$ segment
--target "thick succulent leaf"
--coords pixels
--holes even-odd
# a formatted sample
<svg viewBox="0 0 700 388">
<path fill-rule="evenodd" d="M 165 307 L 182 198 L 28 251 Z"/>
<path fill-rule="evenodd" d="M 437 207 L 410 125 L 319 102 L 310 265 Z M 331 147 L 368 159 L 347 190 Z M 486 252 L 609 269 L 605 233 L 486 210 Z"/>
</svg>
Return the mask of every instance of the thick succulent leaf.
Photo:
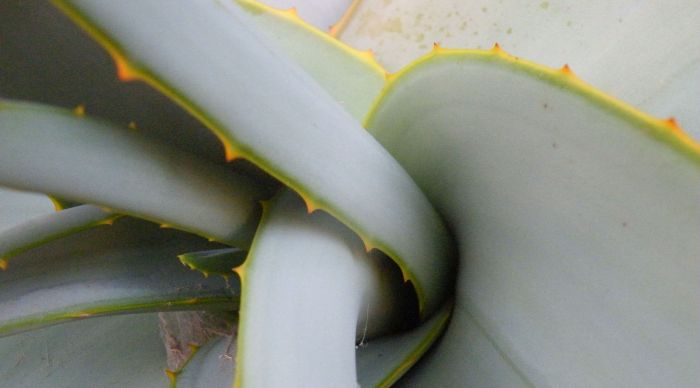
<svg viewBox="0 0 700 388">
<path fill-rule="evenodd" d="M 264 0 L 263 3 L 281 9 L 289 9 L 293 8 L 300 17 L 315 26 L 321 30 L 327 30 L 333 26 L 337 21 L 341 19 L 354 0 Z"/>
<path fill-rule="evenodd" d="M 358 120 L 363 119 L 386 82 L 386 72 L 376 62 L 371 53 L 358 51 L 307 24 L 292 12 L 280 11 L 250 0 L 237 0 L 241 8 L 247 12 L 260 31 L 283 52 L 311 76 L 341 105 Z"/>
<path fill-rule="evenodd" d="M 348 229 L 327 214 L 319 213 L 307 215 L 301 200 L 289 192 L 274 200 L 265 213 L 248 258 L 240 271 L 243 283 L 237 351 L 236 386 L 283 386 L 293 387 L 322 386 L 332 381 L 335 386 L 356 387 L 355 350 L 356 338 L 371 337 L 388 329 L 396 318 L 400 305 L 397 301 L 401 292 L 401 276 L 376 258 L 366 254 L 359 239 Z"/>
<path fill-rule="evenodd" d="M 457 382 L 490 387 L 511 377 L 521 385 L 551 386 L 693 386 L 698 380 L 700 311 L 697 307 L 700 299 L 700 243 L 700 146 L 677 133 L 673 124 L 647 116 L 586 86 L 568 71 L 552 70 L 504 55 L 501 51 L 437 51 L 396 78 L 367 122 L 370 128 L 419 183 L 448 218 L 459 240 L 460 254 L 456 315 L 438 349 L 413 378 L 416 386 L 448 386 Z"/>
<path fill-rule="evenodd" d="M 44 195 L 28 192 L 19 191 L 0 187 L 0 233 L 13 228 L 31 219 L 40 217 L 51 214 L 55 211 L 49 199 Z"/>
<path fill-rule="evenodd" d="M 645 0 L 632 3 L 622 0 L 596 0 L 575 2 L 557 1 L 526 1 L 514 0 L 491 2 L 440 0 L 421 0 L 401 1 L 369 0 L 363 2 L 340 38 L 358 48 L 372 48 L 382 64 L 394 72 L 429 50 L 436 41 L 444 47 L 489 48 L 496 42 L 515 55 L 554 67 L 567 63 L 584 79 L 603 90 L 661 117 L 675 116 L 684 128 L 700 140 L 700 60 L 700 4 L 695 0 L 668 2 Z"/>
<path fill-rule="evenodd" d="M 399 262 L 406 277 L 415 284 L 422 313 L 427 314 L 438 308 L 445 292 L 450 273 L 451 242 L 442 221 L 417 187 L 391 156 L 306 74 L 288 60 L 275 54 L 239 8 L 233 4 L 205 1 L 183 4 L 177 7 L 164 7 L 157 1 L 124 2 L 56 1 L 56 3 L 104 45 L 117 60 L 118 69 L 123 79 L 144 79 L 177 101 L 214 131 L 226 143 L 229 157 L 242 156 L 257 164 L 303 196 L 309 208 L 326 210 L 358 233 L 368 248 L 379 248 Z M 161 38 L 164 34 L 170 37 L 166 42 Z"/>
<path fill-rule="evenodd" d="M 359 344 L 356 354 L 358 384 L 362 387 L 387 387 L 392 385 L 416 363 L 430 347 L 446 327 L 451 313 L 451 304 L 446 304 L 430 319 L 411 331 L 378 338 L 367 343 Z"/>
<path fill-rule="evenodd" d="M 166 97 L 143 83 L 121 83 L 115 75 L 113 61 L 107 53 L 59 10 L 48 5 L 46 0 L 0 1 L 0 35 L 2 42 L 0 53 L 0 97 L 38 102 L 72 109 L 82 103 L 89 115 L 106 119 L 123 127 L 130 125 L 144 137 L 160 141 L 220 164 L 225 164 L 223 147 L 216 137 L 206 128 Z"/>
<path fill-rule="evenodd" d="M 176 258 L 178 253 L 188 250 L 212 248 L 213 244 L 199 238 L 172 230 L 162 230 L 156 225 L 132 219 L 121 219 L 110 225 L 100 226 L 47 244 L 16 256 L 7 270 L 0 273 L 0 335 L 68 320 L 103 314 L 112 314 L 133 311 L 210 309 L 234 309 L 238 306 L 239 285 L 237 279 L 226 280 L 219 277 L 205 278 L 199 273 L 182 266 Z"/>
<path fill-rule="evenodd" d="M 147 141 L 136 133 L 77 115 L 67 111 L 31 104 L 4 101 L 0 102 L 0 164 L 4 167 L 0 171 L 0 184 L 23 189 L 44 192 L 79 201 L 97 204 L 126 213 L 194 232 L 212 239 L 233 244 L 246 245 L 251 237 L 257 220 L 256 188 L 250 181 L 221 167 L 166 146 Z"/>
<path fill-rule="evenodd" d="M 223 248 L 212 250 L 191 252 L 179 255 L 178 257 L 183 265 L 185 265 L 191 269 L 200 271 L 206 278 L 211 274 L 217 274 L 228 278 L 234 273 L 234 268 L 242 264 L 248 252 L 237 248 Z"/>
<path fill-rule="evenodd" d="M 227 387 L 233 387 L 236 364 L 234 360 L 236 349 L 235 339 L 224 336 L 210 341 L 205 345 L 198 349 L 194 355 L 180 371 L 175 374 L 173 387 L 192 388 L 204 388 Z"/>
<path fill-rule="evenodd" d="M 17 388 L 40 388 L 111 387 L 118 388 L 127 387 L 160 388 L 167 386 L 168 380 L 164 371 L 166 358 L 158 327 L 158 317 L 154 314 L 136 314 L 95 318 L 67 323 L 0 339 L 0 380 L 3 386 Z"/>
<path fill-rule="evenodd" d="M 92 205 L 82 205 L 32 219 L 7 230 L 0 232 L 0 268 L 7 268 L 7 259 L 32 248 L 50 241 L 102 224 L 111 224 L 119 215 Z"/>
</svg>

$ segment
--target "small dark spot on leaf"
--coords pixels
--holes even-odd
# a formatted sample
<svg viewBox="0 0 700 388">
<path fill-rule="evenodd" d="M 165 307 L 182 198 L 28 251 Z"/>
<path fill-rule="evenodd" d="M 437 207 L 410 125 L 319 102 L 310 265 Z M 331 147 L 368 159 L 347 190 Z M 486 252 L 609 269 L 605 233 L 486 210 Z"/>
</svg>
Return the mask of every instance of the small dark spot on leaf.
<svg viewBox="0 0 700 388">
<path fill-rule="evenodd" d="M 622 222 L 622 227 L 627 227 L 628 225 L 628 223 L 626 222 Z"/>
<path fill-rule="evenodd" d="M 552 148 L 555 148 L 555 150 L 558 146 L 559 145 L 555 142 L 552 143 Z"/>
<path fill-rule="evenodd" d="M 544 109 L 548 109 L 548 103 L 543 103 L 543 105 L 542 105 Z"/>
</svg>

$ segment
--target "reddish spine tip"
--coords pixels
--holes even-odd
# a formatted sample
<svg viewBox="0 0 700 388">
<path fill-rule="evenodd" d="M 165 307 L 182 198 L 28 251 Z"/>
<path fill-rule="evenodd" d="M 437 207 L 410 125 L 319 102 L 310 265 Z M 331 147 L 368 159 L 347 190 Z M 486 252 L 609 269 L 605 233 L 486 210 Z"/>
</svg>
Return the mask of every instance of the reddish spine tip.
<svg viewBox="0 0 700 388">
<path fill-rule="evenodd" d="M 124 59 L 119 56 L 113 55 L 118 79 L 123 82 L 127 82 L 135 80 L 138 78 L 137 74 L 132 70 Z"/>
<path fill-rule="evenodd" d="M 575 75 L 568 64 L 566 64 L 559 70 L 563 73 L 568 76 L 573 76 Z"/>
</svg>

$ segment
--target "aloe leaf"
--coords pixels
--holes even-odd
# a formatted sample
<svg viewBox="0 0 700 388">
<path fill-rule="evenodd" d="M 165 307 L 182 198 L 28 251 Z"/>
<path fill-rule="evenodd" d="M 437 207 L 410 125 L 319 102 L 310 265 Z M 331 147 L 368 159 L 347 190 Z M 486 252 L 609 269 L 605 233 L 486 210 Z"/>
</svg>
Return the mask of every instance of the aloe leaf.
<svg viewBox="0 0 700 388">
<path fill-rule="evenodd" d="M 105 51 L 60 11 L 43 0 L 26 0 L 22 1 L 7 1 L 0 3 L 0 34 L 3 38 L 0 53 L 0 67 L 2 71 L 0 78 L 0 96 L 4 98 L 38 102 L 72 109 L 81 104 L 90 116 L 99 117 L 124 127 L 128 126 L 145 138 L 167 143 L 184 151 L 224 165 L 224 150 L 217 138 L 206 128 L 166 97 L 143 83 L 121 83 L 115 75 L 113 61 Z"/>
<path fill-rule="evenodd" d="M 172 230 L 163 230 L 152 224 L 132 219 L 123 219 L 110 226 L 101 226 L 45 244 L 15 257 L 10 268 L 0 273 L 0 335 L 6 335 L 16 331 L 26 330 L 67 320 L 100 315 L 138 311 L 212 309 L 235 309 L 238 304 L 239 287 L 237 279 L 224 280 L 218 277 L 206 279 L 198 273 L 182 266 L 175 257 L 184 250 L 211 248 L 212 243 Z"/>
<path fill-rule="evenodd" d="M 389 329 L 401 308 L 397 301 L 401 295 L 401 274 L 391 272 L 391 267 L 383 267 L 381 261 L 366 254 L 359 239 L 344 226 L 328 215 L 322 213 L 307 215 L 301 200 L 289 192 L 273 200 L 265 212 L 246 263 L 238 270 L 243 284 L 237 345 L 236 386 L 254 385 L 277 386 L 321 386 L 332 380 L 335 386 L 356 386 L 355 353 L 356 338 L 370 338 Z"/>
<path fill-rule="evenodd" d="M 567 63 L 584 79 L 615 96 L 662 117 L 673 116 L 699 140 L 700 134 L 700 80 L 700 27 L 697 22 L 700 12 L 697 1 L 689 0 L 662 3 L 650 0 L 636 2 L 633 6 L 622 0 L 597 0 L 573 3 L 553 1 L 528 2 L 512 0 L 486 3 L 448 0 L 419 0 L 404 1 L 364 0 L 340 37 L 357 48 L 372 48 L 382 64 L 394 72 L 429 51 L 435 41 L 444 47 L 489 49 L 497 42 L 512 54 L 554 67 Z M 630 63 L 634 63 L 634 71 L 630 71 Z M 668 99 L 673 100 L 673 105 L 665 103 Z"/>
<path fill-rule="evenodd" d="M 178 256 L 182 264 L 185 265 L 191 269 L 200 271 L 206 278 L 211 274 L 217 274 L 227 278 L 233 274 L 234 268 L 242 264 L 246 257 L 247 251 L 236 248 L 225 248 L 219 249 L 193 252 L 182 254 Z"/>
<path fill-rule="evenodd" d="M 427 321 L 423 323 L 418 327 L 406 332 L 378 338 L 368 343 L 360 345 L 356 353 L 356 358 L 358 377 L 358 384 L 362 387 L 390 387 L 417 362 L 430 347 L 446 327 L 451 313 L 451 304 L 446 304 Z"/>
<path fill-rule="evenodd" d="M 83 205 L 49 214 L 36 219 L 32 219 L 13 228 L 0 232 L 0 267 L 6 267 L 9 258 L 46 242 L 78 232 L 100 224 L 111 224 L 119 215 L 92 205 Z"/>
<path fill-rule="evenodd" d="M 172 387 L 194 388 L 225 387 L 229 387 L 233 386 L 236 365 L 234 360 L 236 349 L 235 339 L 228 337 L 222 337 L 212 340 L 203 346 L 197 349 L 194 355 L 180 371 L 176 373 Z"/>
<path fill-rule="evenodd" d="M 257 220 L 256 187 L 246 179 L 221 167 L 168 147 L 147 141 L 135 133 L 65 111 L 32 104 L 4 101 L 0 102 L 0 163 L 4 167 L 0 171 L 0 184 L 28 190 L 39 191 L 83 202 L 98 204 L 123 213 L 133 215 L 190 231 L 220 241 L 243 246 L 249 243 Z"/>
<path fill-rule="evenodd" d="M 325 210 L 340 220 L 361 236 L 367 249 L 379 248 L 395 259 L 415 286 L 423 317 L 437 309 L 445 295 L 450 274 L 451 241 L 442 221 L 414 183 L 389 154 L 307 75 L 287 60 L 275 54 L 264 39 L 255 32 L 245 14 L 233 4 L 208 1 L 190 3 L 182 7 L 164 7 L 158 2 L 125 3 L 121 2 L 57 1 L 58 5 L 80 25 L 87 29 L 117 60 L 119 74 L 124 79 L 143 79 L 172 98 L 212 129 L 225 143 L 230 158 L 241 156 L 254 162 L 303 196 L 309 208 Z M 170 37 L 167 44 L 162 39 L 163 33 Z"/>
<path fill-rule="evenodd" d="M 242 9 L 246 11 L 260 31 L 284 53 L 310 75 L 342 106 L 357 119 L 361 120 L 371 107 L 386 81 L 386 71 L 377 64 L 370 52 L 360 52 L 344 44 L 325 33 L 312 27 L 301 19 L 293 12 L 277 10 L 252 0 L 236 0 Z"/>
<path fill-rule="evenodd" d="M 315 26 L 319 29 L 325 31 L 342 18 L 348 8 L 354 2 L 352 0 L 266 0 L 262 3 L 281 9 L 292 9 L 304 20 Z"/>
<path fill-rule="evenodd" d="M 455 318 L 440 345 L 411 380 L 418 386 L 444 386 L 456 381 L 475 386 L 493 386 L 507 375 L 522 385 L 583 386 L 691 386 L 700 378 L 698 342 L 700 284 L 697 280 L 700 262 L 700 216 L 700 146 L 682 135 L 673 123 L 648 116 L 587 86 L 568 71 L 554 70 L 505 55 L 502 51 L 465 51 L 437 50 L 395 78 L 368 121 L 369 128 L 413 176 L 454 227 L 461 248 Z"/>
<path fill-rule="evenodd" d="M 0 380 L 4 386 L 22 388 L 53 387 L 57 388 L 90 387 L 167 387 L 168 380 L 164 372 L 165 354 L 159 332 L 157 314 L 135 314 L 129 315 L 103 317 L 67 323 L 0 339 Z"/>
<path fill-rule="evenodd" d="M 31 219 L 40 217 L 54 213 L 54 208 L 46 196 L 36 193 L 26 192 L 0 187 L 0 233 L 13 228 Z"/>
</svg>

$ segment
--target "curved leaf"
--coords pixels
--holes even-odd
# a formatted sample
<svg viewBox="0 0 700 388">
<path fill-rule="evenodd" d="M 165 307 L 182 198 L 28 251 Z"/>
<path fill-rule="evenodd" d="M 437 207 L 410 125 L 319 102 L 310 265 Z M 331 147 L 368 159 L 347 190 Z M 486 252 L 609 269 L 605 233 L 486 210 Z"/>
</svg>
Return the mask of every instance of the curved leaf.
<svg viewBox="0 0 700 388">
<path fill-rule="evenodd" d="M 326 34 L 310 26 L 292 12 L 276 10 L 251 0 L 236 0 L 242 9 L 246 11 L 259 29 L 273 44 L 277 44 L 280 50 L 307 72 L 317 82 L 342 106 L 357 119 L 361 120 L 368 111 L 386 82 L 386 71 L 379 66 L 370 52 L 360 52 L 346 45 Z"/>
<path fill-rule="evenodd" d="M 275 200 L 265 212 L 248 258 L 239 272 L 243 283 L 237 346 L 236 386 L 253 385 L 301 387 L 322 386 L 332 381 L 335 386 L 355 387 L 357 381 L 354 358 L 356 338 L 371 337 L 386 330 L 394 325 L 400 311 L 401 276 L 374 257 L 370 257 L 365 253 L 360 240 L 348 229 L 326 214 L 307 215 L 301 200 L 288 192 Z"/>
<path fill-rule="evenodd" d="M 245 246 L 251 238 L 258 215 L 257 188 L 248 180 L 221 167 L 170 148 L 148 141 L 137 134 L 97 121 L 78 116 L 66 111 L 37 105 L 0 100 L 0 163 L 4 167 L 0 171 L 0 184 L 28 190 L 39 191 L 82 202 L 98 204 L 122 212 L 191 231 L 216 240 Z"/>
<path fill-rule="evenodd" d="M 633 3 L 622 0 L 591 0 L 583 2 L 510 0 L 486 3 L 448 0 L 429 0 L 393 1 L 376 0 L 362 2 L 351 21 L 341 35 L 343 40 L 358 48 L 373 48 L 382 64 L 392 71 L 398 70 L 429 51 L 435 41 L 444 47 L 486 49 L 497 43 L 515 55 L 554 67 L 567 63 L 585 80 L 619 98 L 661 117 L 674 116 L 696 139 L 700 139 L 700 60 L 700 7 L 696 0 L 676 1 L 672 3 L 644 0 Z M 629 70 L 632 63 L 635 71 Z"/>
<path fill-rule="evenodd" d="M 56 388 L 92 387 L 128 387 L 159 388 L 167 386 L 168 380 L 164 371 L 166 362 L 156 314 L 137 314 L 97 318 L 67 323 L 0 339 L 0 380 L 4 386 L 19 388 L 51 387 Z"/>
<path fill-rule="evenodd" d="M 508 375 L 523 385 L 584 386 L 691 386 L 700 378 L 698 340 L 700 283 L 696 280 L 700 265 L 700 216 L 700 146 L 682 135 L 673 123 L 650 117 L 583 84 L 569 71 L 553 70 L 505 55 L 500 51 L 436 51 L 397 77 L 367 122 L 372 131 L 412 175 L 450 220 L 458 237 L 461 256 L 457 290 L 456 318 L 440 345 L 413 380 L 417 386 L 444 386 L 456 381 L 489 387 Z"/>
<path fill-rule="evenodd" d="M 164 7 L 158 2 L 96 2 L 75 0 L 55 2 L 104 45 L 116 59 L 119 73 L 123 79 L 143 79 L 171 97 L 212 129 L 225 143 L 230 158 L 241 156 L 252 161 L 301 194 L 310 209 L 321 209 L 329 212 L 361 236 L 367 248 L 379 248 L 396 260 L 415 287 L 423 317 L 437 309 L 444 298 L 450 276 L 452 242 L 440 218 L 411 179 L 381 146 L 368 134 L 306 74 L 287 60 L 273 53 L 266 41 L 255 32 L 241 10 L 232 4 L 206 1 L 175 7 Z M 162 39 L 163 34 L 170 36 L 167 42 Z"/>
<path fill-rule="evenodd" d="M 0 187 L 0 233 L 13 228 L 31 219 L 47 215 L 52 214 L 55 210 L 48 198 L 44 195 L 28 192 L 19 191 Z"/>
<path fill-rule="evenodd" d="M 182 264 L 185 265 L 191 269 L 200 271 L 206 278 L 211 274 L 217 274 L 227 278 L 233 274 L 234 268 L 242 264 L 246 257 L 247 251 L 235 248 L 225 248 L 221 249 L 203 251 L 191 252 L 179 255 L 178 257 Z"/>
<path fill-rule="evenodd" d="M 45 243 L 101 224 L 111 224 L 119 215 L 91 205 L 83 205 L 67 209 L 38 218 L 32 219 L 10 229 L 0 232 L 0 267 L 6 267 L 8 258 Z"/>
<path fill-rule="evenodd" d="M 9 269 L 0 273 L 0 335 L 70 320 L 98 315 L 138 311 L 212 309 L 234 309 L 238 306 L 239 286 L 237 279 L 225 280 L 219 277 L 205 279 L 201 274 L 183 267 L 176 259 L 176 255 L 184 250 L 211 248 L 212 244 L 180 232 L 160 229 L 155 225 L 131 219 L 123 219 L 110 226 L 100 226 L 44 245 L 15 257 Z"/>
</svg>

